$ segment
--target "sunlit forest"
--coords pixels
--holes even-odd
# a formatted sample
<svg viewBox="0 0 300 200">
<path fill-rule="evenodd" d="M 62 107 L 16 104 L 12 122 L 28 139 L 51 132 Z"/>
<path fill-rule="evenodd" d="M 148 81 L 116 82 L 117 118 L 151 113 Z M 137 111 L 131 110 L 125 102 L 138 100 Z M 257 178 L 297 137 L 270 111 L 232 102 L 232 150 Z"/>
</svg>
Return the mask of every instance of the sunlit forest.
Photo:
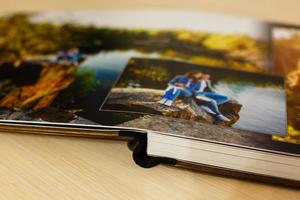
<svg viewBox="0 0 300 200">
<path fill-rule="evenodd" d="M 283 138 L 274 136 L 274 139 L 282 141 L 286 141 L 296 143 L 300 143 L 300 31 L 293 33 L 289 38 L 279 38 L 275 39 L 273 43 L 274 61 L 275 73 L 286 76 L 287 107 L 288 105 L 288 129 L 289 137 Z M 289 31 L 289 28 L 284 31 Z"/>
<path fill-rule="evenodd" d="M 76 48 L 88 58 L 100 52 L 117 50 L 124 51 L 133 49 L 138 52 L 159 54 L 161 58 L 175 59 L 215 67 L 231 68 L 245 71 L 266 72 L 268 68 L 268 44 L 264 41 L 258 41 L 246 35 L 226 35 L 217 33 L 195 32 L 184 30 L 157 30 L 121 29 L 71 23 L 62 24 L 43 22 L 35 23 L 31 21 L 32 14 L 25 14 L 19 13 L 0 17 L 0 41 L 0 107 L 8 108 L 13 110 L 18 109 L 34 111 L 33 116 L 44 110 L 43 120 L 68 122 L 75 118 L 75 113 L 84 109 L 81 103 L 92 97 L 87 95 L 87 91 L 94 91 L 103 85 L 102 80 L 97 79 L 95 70 L 87 70 L 80 67 L 80 63 L 74 65 L 51 62 L 50 58 L 56 57 L 59 51 Z M 160 78 L 163 74 L 163 70 L 149 76 Z M 56 113 L 66 111 L 67 118 L 63 114 L 58 121 Z M 97 110 L 100 102 L 91 109 Z M 51 120 L 47 115 L 53 116 Z"/>
<path fill-rule="evenodd" d="M 0 18 L 0 28 L 7 31 L 1 31 L 0 36 L 0 49 L 2 53 L 0 58 L 0 62 L 10 60 L 15 61 L 19 61 L 26 58 L 41 55 L 54 54 L 59 50 L 73 47 L 77 47 L 86 53 L 94 53 L 106 49 L 123 49 L 134 48 L 140 51 L 153 52 L 158 52 L 163 55 L 170 57 L 178 57 L 195 63 L 213 66 L 224 66 L 241 70 L 260 71 L 266 71 L 268 49 L 267 44 L 263 41 L 258 41 L 246 35 L 227 35 L 215 33 L 197 32 L 192 32 L 184 30 L 173 31 L 163 30 L 138 30 L 116 29 L 105 27 L 98 27 L 86 25 L 68 24 L 61 25 L 48 23 L 32 23 L 30 20 L 30 15 L 22 14 L 18 14 Z"/>
</svg>

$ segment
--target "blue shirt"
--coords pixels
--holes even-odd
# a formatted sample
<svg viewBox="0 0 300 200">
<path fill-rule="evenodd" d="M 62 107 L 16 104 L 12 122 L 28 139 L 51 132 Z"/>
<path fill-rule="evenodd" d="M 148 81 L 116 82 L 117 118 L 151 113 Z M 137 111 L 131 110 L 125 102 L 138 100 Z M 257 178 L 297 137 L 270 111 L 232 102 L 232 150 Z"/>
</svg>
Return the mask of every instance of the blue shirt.
<svg viewBox="0 0 300 200">
<path fill-rule="evenodd" d="M 179 75 L 172 79 L 169 83 L 173 85 L 177 84 L 175 83 L 180 83 L 185 84 L 187 89 L 188 89 L 192 92 L 203 92 L 205 90 L 212 91 L 211 87 L 210 89 L 210 85 L 209 81 L 194 81 L 185 76 L 181 75 Z"/>
</svg>

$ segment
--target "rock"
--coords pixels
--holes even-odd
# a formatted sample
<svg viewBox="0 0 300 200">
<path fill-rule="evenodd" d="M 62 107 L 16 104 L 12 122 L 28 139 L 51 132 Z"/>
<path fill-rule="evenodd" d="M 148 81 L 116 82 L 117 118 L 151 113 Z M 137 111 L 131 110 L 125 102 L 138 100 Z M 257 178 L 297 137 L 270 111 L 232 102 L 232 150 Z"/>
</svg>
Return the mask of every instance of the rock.
<svg viewBox="0 0 300 200">
<path fill-rule="evenodd" d="M 81 124 L 88 125 L 99 125 L 99 123 L 94 122 L 79 116 L 77 116 L 76 119 L 73 120 L 68 123 L 73 124 L 78 124 L 83 125 Z"/>
<path fill-rule="evenodd" d="M 76 113 L 80 111 L 81 110 L 65 110 L 53 107 L 46 107 L 48 108 L 44 108 L 37 111 L 31 111 L 29 115 L 34 119 L 41 120 L 39 121 L 56 122 L 62 123 L 79 124 L 91 125 L 95 125 L 99 124 L 79 116 Z"/>
<path fill-rule="evenodd" d="M 12 108 L 0 107 L 0 120 L 18 120 L 36 122 L 55 122 L 64 123 L 77 124 L 94 125 L 98 125 L 98 123 L 89 120 L 79 116 L 75 114 L 78 110 L 64 110 L 52 107 L 47 108 L 38 110 L 39 111 L 26 111 L 16 108 Z"/>
<path fill-rule="evenodd" d="M 16 108 L 12 108 L 0 107 L 0 119 L 11 120 L 15 120 L 30 121 L 33 119 L 28 115 L 27 114 L 27 113 L 21 110 Z"/>
<path fill-rule="evenodd" d="M 145 130 L 149 130 L 158 132 L 162 133 L 166 133 L 179 136 L 180 137 L 189 137 L 218 142 L 245 145 L 245 146 L 259 148 L 264 147 L 275 148 L 276 144 L 268 142 L 271 138 L 271 135 L 264 134 L 258 133 L 253 132 L 230 127 L 214 125 L 206 123 L 189 120 L 180 119 L 180 120 L 171 117 L 167 117 L 156 115 L 147 115 L 119 124 L 116 126 L 125 127 L 133 127 Z"/>
<path fill-rule="evenodd" d="M 39 119 L 43 121 L 52 122 L 68 123 L 69 122 L 76 119 L 77 117 L 78 116 L 74 113 L 67 110 L 65 110 L 53 107 L 49 107 L 41 109 L 40 109 L 36 111 L 30 111 L 29 115 L 34 119 Z"/>
<path fill-rule="evenodd" d="M 148 114 L 157 114 L 165 116 L 183 119 L 209 123 L 212 124 L 220 124 L 220 122 L 216 121 L 214 117 L 203 110 L 199 106 L 201 103 L 189 98 L 179 98 L 174 102 L 172 106 L 167 106 L 156 103 L 160 100 L 164 90 L 147 89 L 143 88 L 114 88 L 110 94 L 108 100 L 102 109 L 115 110 L 121 110 L 138 112 L 142 112 Z M 227 117 L 231 120 L 226 123 L 222 123 L 223 125 L 230 126 L 234 124 L 239 118 L 239 114 L 238 114 L 241 109 L 242 105 L 235 100 L 232 99 L 226 103 L 219 106 L 220 111 Z"/>
</svg>

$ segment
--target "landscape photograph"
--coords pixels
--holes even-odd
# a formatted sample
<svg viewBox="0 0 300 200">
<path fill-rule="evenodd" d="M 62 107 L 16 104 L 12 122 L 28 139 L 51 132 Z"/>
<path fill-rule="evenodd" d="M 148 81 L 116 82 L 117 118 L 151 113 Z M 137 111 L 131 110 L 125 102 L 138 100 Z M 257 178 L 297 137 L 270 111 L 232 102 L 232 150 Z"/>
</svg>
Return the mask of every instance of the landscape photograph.
<svg viewBox="0 0 300 200">
<path fill-rule="evenodd" d="M 176 11 L 172 12 L 154 11 L 141 12 L 135 11 L 78 11 L 74 12 L 43 12 L 21 13 L 0 13 L 0 30 L 7 30 L 0 33 L 0 120 L 14 120 L 48 122 L 58 122 L 70 124 L 100 124 L 107 119 L 98 110 L 103 101 L 129 61 L 132 57 L 145 58 L 167 59 L 199 64 L 213 67 L 265 73 L 270 70 L 269 59 L 269 25 L 240 17 L 236 17 L 194 12 L 189 13 Z"/>
</svg>

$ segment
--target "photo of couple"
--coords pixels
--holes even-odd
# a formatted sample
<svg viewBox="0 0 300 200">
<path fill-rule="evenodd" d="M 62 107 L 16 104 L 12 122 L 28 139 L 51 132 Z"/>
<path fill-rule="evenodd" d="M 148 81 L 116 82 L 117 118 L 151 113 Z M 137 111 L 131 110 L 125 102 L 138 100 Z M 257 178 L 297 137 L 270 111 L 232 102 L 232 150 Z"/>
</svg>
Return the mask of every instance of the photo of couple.
<svg viewBox="0 0 300 200">
<path fill-rule="evenodd" d="M 100 108 L 100 111 L 127 113 L 133 113 L 141 115 L 140 120 L 125 118 L 122 123 L 116 125 L 122 126 L 132 120 L 136 123 L 128 123 L 133 126 L 138 124 L 142 126 L 144 117 L 149 115 L 154 116 L 158 115 L 176 119 L 169 127 L 176 127 L 180 123 L 183 127 L 185 123 L 197 125 L 205 124 L 220 125 L 235 129 L 250 131 L 267 134 L 286 135 L 286 104 L 283 79 L 280 77 L 262 74 L 245 72 L 221 68 L 216 68 L 184 62 L 162 59 L 132 58 L 128 63 L 123 72 Z"/>
<path fill-rule="evenodd" d="M 217 120 L 222 121 L 229 122 L 230 120 L 219 111 L 218 105 L 222 104 L 228 101 L 229 99 L 227 96 L 219 94 L 215 92 L 211 85 L 210 78 L 210 74 L 205 74 L 200 71 L 191 71 L 185 74 L 177 76 L 170 81 L 167 88 L 162 97 L 159 103 L 167 106 L 172 106 L 173 102 L 177 97 L 182 96 L 192 98 L 199 102 L 199 106 L 208 113 L 213 115 Z"/>
</svg>

